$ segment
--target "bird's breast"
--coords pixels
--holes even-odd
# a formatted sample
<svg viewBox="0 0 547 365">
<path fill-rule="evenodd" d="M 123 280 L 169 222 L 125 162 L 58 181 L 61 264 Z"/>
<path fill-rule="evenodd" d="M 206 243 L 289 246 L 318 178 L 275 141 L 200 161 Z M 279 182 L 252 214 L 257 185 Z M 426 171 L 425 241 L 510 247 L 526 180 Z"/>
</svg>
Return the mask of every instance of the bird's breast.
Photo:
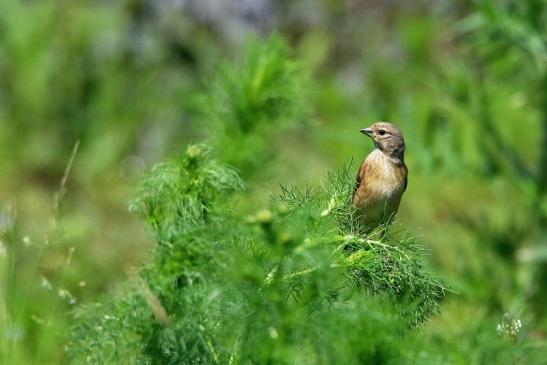
<svg viewBox="0 0 547 365">
<path fill-rule="evenodd" d="M 368 170 L 367 173 L 367 182 L 366 187 L 368 191 L 366 194 L 377 199 L 389 199 L 395 195 L 398 197 L 403 193 L 406 179 L 406 169 L 403 165 L 395 164 L 386 156 L 378 150 L 374 150 L 367 158 L 366 161 Z"/>
<path fill-rule="evenodd" d="M 374 150 L 363 162 L 359 171 L 358 178 L 359 184 L 353 196 L 353 205 L 356 207 L 361 220 L 367 227 L 374 227 L 392 217 L 396 214 L 403 194 L 406 186 L 407 170 L 404 163 L 394 160 L 378 150 Z"/>
</svg>

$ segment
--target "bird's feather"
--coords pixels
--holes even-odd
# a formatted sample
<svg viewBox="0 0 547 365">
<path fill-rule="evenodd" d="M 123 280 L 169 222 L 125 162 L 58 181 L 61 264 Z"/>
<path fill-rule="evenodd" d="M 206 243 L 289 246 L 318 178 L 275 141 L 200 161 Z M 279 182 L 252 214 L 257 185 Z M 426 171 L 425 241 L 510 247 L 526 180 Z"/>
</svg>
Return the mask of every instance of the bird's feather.
<svg viewBox="0 0 547 365">
<path fill-rule="evenodd" d="M 374 150 L 363 162 L 360 167 L 356 178 L 354 191 L 352 200 L 354 206 L 358 209 L 362 222 L 369 227 L 373 227 L 378 225 L 387 219 L 389 219 L 397 212 L 401 198 L 407 186 L 407 169 L 404 163 L 400 164 L 395 163 L 387 156 L 378 150 Z"/>
</svg>

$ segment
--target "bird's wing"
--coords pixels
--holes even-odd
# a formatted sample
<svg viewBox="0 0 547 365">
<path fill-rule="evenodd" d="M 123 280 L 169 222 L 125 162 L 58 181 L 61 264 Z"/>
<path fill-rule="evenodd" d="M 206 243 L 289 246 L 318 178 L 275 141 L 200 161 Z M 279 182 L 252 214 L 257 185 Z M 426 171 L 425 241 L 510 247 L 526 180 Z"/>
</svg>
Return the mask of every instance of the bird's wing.
<svg viewBox="0 0 547 365">
<path fill-rule="evenodd" d="M 366 165 L 365 166 L 366 161 L 363 161 L 359 169 L 357 174 L 354 188 L 352 196 L 352 200 L 355 196 L 355 195 L 360 187 L 365 181 Z"/>
</svg>

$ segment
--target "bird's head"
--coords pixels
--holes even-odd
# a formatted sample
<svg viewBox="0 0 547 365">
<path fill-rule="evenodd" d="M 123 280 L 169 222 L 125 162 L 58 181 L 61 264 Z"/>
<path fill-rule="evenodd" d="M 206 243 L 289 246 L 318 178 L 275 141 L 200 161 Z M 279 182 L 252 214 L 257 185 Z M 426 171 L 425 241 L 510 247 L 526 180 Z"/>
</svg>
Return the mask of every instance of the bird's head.
<svg viewBox="0 0 547 365">
<path fill-rule="evenodd" d="M 377 122 L 368 128 L 361 129 L 360 132 L 372 138 L 376 147 L 385 154 L 393 158 L 403 161 L 404 160 L 405 142 L 401 130 L 393 124 L 385 122 Z"/>
</svg>

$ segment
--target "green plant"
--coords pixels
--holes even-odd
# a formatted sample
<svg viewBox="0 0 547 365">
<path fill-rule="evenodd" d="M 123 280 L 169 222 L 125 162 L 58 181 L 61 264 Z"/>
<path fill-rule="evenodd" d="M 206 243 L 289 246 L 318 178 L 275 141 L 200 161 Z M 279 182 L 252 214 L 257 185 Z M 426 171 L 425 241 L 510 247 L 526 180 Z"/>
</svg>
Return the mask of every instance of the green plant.
<svg viewBox="0 0 547 365">
<path fill-rule="evenodd" d="M 144 364 L 275 363 L 330 363 L 342 358 L 346 364 L 359 363 L 360 356 L 398 357 L 403 350 L 392 345 L 414 327 L 437 312 L 439 300 L 446 294 L 443 286 L 422 268 L 419 245 L 408 235 L 367 237 L 360 235 L 360 227 L 354 221 L 350 198 L 353 179 L 348 165 L 339 173 L 332 173 L 320 189 L 285 189 L 260 211 L 249 214 L 239 211 L 229 194 L 242 189 L 243 184 L 233 170 L 211 159 L 209 150 L 204 145 L 190 145 L 180 158 L 158 165 L 141 185 L 140 194 L 132 207 L 147 223 L 158 244 L 153 257 L 121 295 L 79 311 L 68 348 L 74 358 L 93 363 L 113 363 L 127 361 Z M 346 338 L 367 338 L 367 341 L 354 341 L 349 349 L 333 339 L 343 328 Z M 385 332 L 386 337 L 374 337 L 376 331 Z"/>
<path fill-rule="evenodd" d="M 145 221 L 157 245 L 151 257 L 118 294 L 77 310 L 67 349 L 75 362 L 164 364 L 257 363 L 359 363 L 361 359 L 376 358 L 379 364 L 402 356 L 404 348 L 396 344 L 438 311 L 445 289 L 422 265 L 423 252 L 415 239 L 407 234 L 385 229 L 364 237 L 351 203 L 354 180 L 349 163 L 339 173 L 331 172 L 322 185 L 301 189 L 284 187 L 259 209 L 256 203 L 246 210 L 237 204 L 245 185 L 235 170 L 219 160 L 232 162 L 249 175 L 269 158 L 272 150 L 268 146 L 269 138 L 297 115 L 302 96 L 297 92 L 302 84 L 282 41 L 274 36 L 263 45 L 254 42 L 248 47 L 243 68 L 224 68 L 213 86 L 211 103 L 204 106 L 212 125 L 217 127 L 215 159 L 210 148 L 202 144 L 190 144 L 181 156 L 157 165 L 140 185 L 131 209 Z M 337 336 L 352 338 L 348 350 Z"/>
<path fill-rule="evenodd" d="M 201 97 L 197 106 L 202 115 L 202 131 L 212 145 L 216 146 L 220 159 L 236 167 L 245 178 L 267 170 L 259 166 L 274 157 L 273 144 L 276 138 L 290 126 L 298 124 L 306 114 L 307 108 L 304 102 L 310 86 L 306 71 L 290 54 L 290 49 L 280 36 L 274 34 L 265 39 L 250 37 L 246 43 L 244 56 L 240 62 L 222 63 L 214 79 L 210 81 L 207 94 Z"/>
</svg>

